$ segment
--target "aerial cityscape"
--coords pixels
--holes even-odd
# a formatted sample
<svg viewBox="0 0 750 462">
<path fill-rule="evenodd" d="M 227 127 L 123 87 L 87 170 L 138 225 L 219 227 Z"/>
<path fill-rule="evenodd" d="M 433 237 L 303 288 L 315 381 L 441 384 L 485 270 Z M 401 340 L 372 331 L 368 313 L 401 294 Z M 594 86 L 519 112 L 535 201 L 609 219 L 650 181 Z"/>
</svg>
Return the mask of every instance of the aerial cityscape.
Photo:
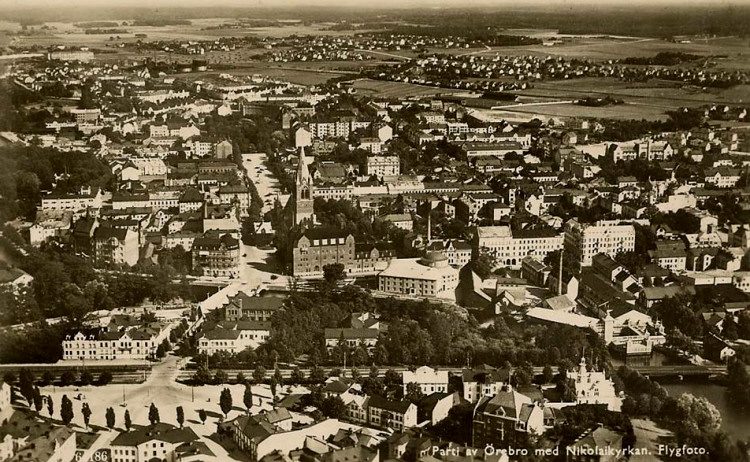
<svg viewBox="0 0 750 462">
<path fill-rule="evenodd" d="M 27 462 L 642 462 L 673 461 L 750 462 L 750 2 L 486 1 L 337 2 L 251 1 L 8 0 L 0 3 L 0 461 Z"/>
</svg>

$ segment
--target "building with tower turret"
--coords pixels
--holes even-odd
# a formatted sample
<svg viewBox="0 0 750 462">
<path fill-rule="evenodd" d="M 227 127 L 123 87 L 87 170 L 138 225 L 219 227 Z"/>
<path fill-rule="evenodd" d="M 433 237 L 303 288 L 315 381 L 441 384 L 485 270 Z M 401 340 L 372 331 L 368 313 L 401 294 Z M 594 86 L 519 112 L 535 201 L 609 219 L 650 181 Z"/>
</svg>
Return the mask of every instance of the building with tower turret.
<svg viewBox="0 0 750 462">
<path fill-rule="evenodd" d="M 294 201 L 292 205 L 292 209 L 294 218 L 294 224 L 298 225 L 304 222 L 314 222 L 314 217 L 313 198 L 312 193 L 313 189 L 312 180 L 307 164 L 307 161 L 305 157 L 304 148 L 300 148 L 300 152 L 295 182 Z"/>
<path fill-rule="evenodd" d="M 606 404 L 608 410 L 617 412 L 621 411 L 622 399 L 616 392 L 613 382 L 607 378 L 605 372 L 593 371 L 588 371 L 585 358 L 582 356 L 579 366 L 577 371 L 568 372 L 567 376 L 575 385 L 577 404 Z"/>
</svg>

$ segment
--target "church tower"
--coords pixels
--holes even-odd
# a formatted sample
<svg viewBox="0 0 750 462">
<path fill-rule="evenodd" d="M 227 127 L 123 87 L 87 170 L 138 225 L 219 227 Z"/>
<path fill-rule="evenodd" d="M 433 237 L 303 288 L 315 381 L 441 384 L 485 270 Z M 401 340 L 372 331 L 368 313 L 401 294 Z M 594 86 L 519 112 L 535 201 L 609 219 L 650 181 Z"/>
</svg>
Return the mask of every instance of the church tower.
<svg viewBox="0 0 750 462">
<path fill-rule="evenodd" d="M 297 225 L 305 221 L 314 221 L 314 214 L 312 192 L 312 183 L 303 147 L 300 152 L 297 170 L 296 174 L 294 202 L 293 213 L 294 211 L 294 223 Z"/>
</svg>

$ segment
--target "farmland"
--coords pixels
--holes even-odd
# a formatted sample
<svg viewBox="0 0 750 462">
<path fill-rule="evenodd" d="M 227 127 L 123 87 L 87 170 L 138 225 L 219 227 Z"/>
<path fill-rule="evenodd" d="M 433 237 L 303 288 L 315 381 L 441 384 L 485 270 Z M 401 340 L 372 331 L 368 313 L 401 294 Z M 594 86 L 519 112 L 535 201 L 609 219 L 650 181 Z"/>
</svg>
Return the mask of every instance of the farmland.
<svg viewBox="0 0 750 462">
<path fill-rule="evenodd" d="M 467 92 L 458 92 L 454 90 L 413 84 L 400 82 L 380 81 L 368 79 L 359 79 L 354 81 L 352 86 L 361 94 L 390 98 L 400 98 L 429 95 L 442 94 L 467 94 Z"/>
<path fill-rule="evenodd" d="M 682 86 L 674 82 L 654 81 L 638 83 L 616 81 L 596 78 L 585 78 L 581 79 L 543 82 L 535 82 L 532 88 L 515 92 L 520 95 L 565 99 L 579 99 L 587 96 L 600 97 L 611 95 L 629 102 L 643 104 L 658 105 L 668 108 L 675 108 L 685 106 L 698 106 L 714 103 L 720 103 L 733 104 L 750 102 L 750 85 L 740 85 L 727 89 L 703 89 L 692 86 Z"/>
<path fill-rule="evenodd" d="M 597 118 L 620 119 L 624 120 L 631 119 L 662 120 L 668 119 L 664 111 L 664 107 L 642 103 L 632 103 L 602 107 L 588 107 L 579 105 L 572 103 L 560 103 L 545 105 L 525 106 L 508 108 L 504 108 L 505 111 L 542 116 L 546 118 L 553 117 L 574 117 Z"/>
</svg>

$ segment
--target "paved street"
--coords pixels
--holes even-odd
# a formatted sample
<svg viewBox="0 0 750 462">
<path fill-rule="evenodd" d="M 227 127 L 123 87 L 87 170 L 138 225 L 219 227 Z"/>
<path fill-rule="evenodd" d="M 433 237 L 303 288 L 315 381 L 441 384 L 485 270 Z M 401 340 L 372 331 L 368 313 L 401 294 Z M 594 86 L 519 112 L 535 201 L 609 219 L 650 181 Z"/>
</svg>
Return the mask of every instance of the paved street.
<svg viewBox="0 0 750 462">
<path fill-rule="evenodd" d="M 41 389 L 42 395 L 51 395 L 54 403 L 54 418 L 60 419 L 60 406 L 63 395 L 67 395 L 73 402 L 74 416 L 73 423 L 82 428 L 84 424 L 81 412 L 82 402 L 88 402 L 92 411 L 91 424 L 106 427 L 105 415 L 107 407 L 113 407 L 116 415 L 116 428 L 124 430 L 124 419 L 125 409 L 129 410 L 134 425 L 149 425 L 148 414 L 151 403 L 155 403 L 159 411 L 161 421 L 177 425 L 176 416 L 176 406 L 183 406 L 186 422 L 205 441 L 220 460 L 227 460 L 228 455 L 224 449 L 215 442 L 208 440 L 207 436 L 215 432 L 216 424 L 222 416 L 219 406 L 219 397 L 222 387 L 230 388 L 233 398 L 233 409 L 227 417 L 231 419 L 245 412 L 243 402 L 244 386 L 238 385 L 190 387 L 176 382 L 179 370 L 185 359 L 169 355 L 163 362 L 153 367 L 150 375 L 146 381 L 140 384 L 76 387 L 45 387 Z M 256 412 L 271 408 L 271 394 L 268 386 L 252 386 L 256 401 L 252 411 Z M 200 422 L 198 413 L 199 409 L 205 409 L 209 416 L 205 425 Z M 45 407 L 41 414 L 48 415 Z M 80 393 L 81 399 L 76 399 Z"/>
</svg>

